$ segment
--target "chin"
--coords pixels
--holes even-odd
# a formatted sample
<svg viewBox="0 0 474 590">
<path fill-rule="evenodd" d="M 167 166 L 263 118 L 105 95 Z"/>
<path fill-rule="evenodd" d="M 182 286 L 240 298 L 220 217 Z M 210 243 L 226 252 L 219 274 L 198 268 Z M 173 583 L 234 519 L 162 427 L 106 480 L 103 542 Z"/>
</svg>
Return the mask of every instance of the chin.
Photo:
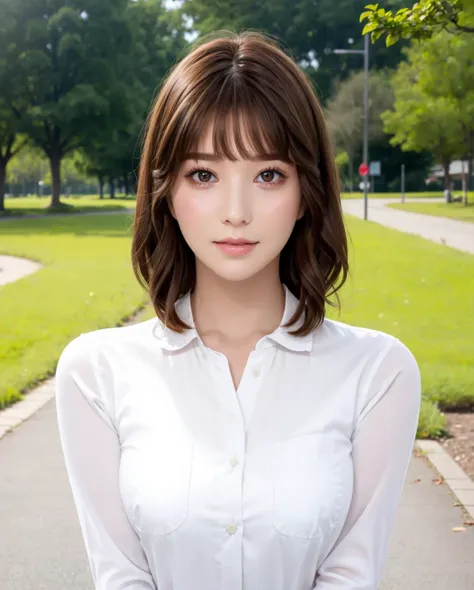
<svg viewBox="0 0 474 590">
<path fill-rule="evenodd" d="M 238 260 L 218 261 L 213 261 L 209 264 L 205 264 L 204 261 L 201 261 L 203 267 L 209 271 L 215 276 L 223 280 L 231 282 L 239 282 L 249 280 L 253 278 L 261 272 L 265 267 L 265 265 L 258 264 L 254 261 L 242 259 Z"/>
<path fill-rule="evenodd" d="M 246 268 L 238 269 L 224 269 L 220 268 L 218 269 L 212 269 L 215 275 L 224 280 L 231 282 L 240 282 L 252 279 L 259 273 L 259 268 L 258 270 Z"/>
</svg>

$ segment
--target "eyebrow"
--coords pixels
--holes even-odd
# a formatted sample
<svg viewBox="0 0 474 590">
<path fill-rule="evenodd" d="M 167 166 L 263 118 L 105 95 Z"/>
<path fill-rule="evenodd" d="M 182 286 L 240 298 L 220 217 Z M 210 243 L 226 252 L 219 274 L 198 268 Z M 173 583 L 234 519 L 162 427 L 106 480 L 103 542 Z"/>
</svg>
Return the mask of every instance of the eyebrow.
<svg viewBox="0 0 474 590">
<path fill-rule="evenodd" d="M 184 157 L 184 161 L 189 160 L 202 160 L 218 162 L 223 160 L 223 158 L 219 157 L 215 154 L 211 153 L 197 152 L 189 152 Z M 251 161 L 263 161 L 280 160 L 289 163 L 289 159 L 282 154 L 276 153 L 265 153 L 267 154 L 260 155 L 250 158 Z"/>
</svg>

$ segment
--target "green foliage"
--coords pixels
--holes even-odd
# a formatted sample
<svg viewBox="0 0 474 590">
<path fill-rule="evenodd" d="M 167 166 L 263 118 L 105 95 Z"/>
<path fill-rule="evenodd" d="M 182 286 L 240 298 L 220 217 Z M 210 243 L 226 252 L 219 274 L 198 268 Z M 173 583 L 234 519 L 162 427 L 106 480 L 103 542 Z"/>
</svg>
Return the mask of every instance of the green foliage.
<svg viewBox="0 0 474 590">
<path fill-rule="evenodd" d="M 114 179 L 127 177 L 136 166 L 134 160 L 140 135 L 152 97 L 163 76 L 186 45 L 180 11 L 165 10 L 161 0 L 99 0 L 48 0 L 0 0 L 1 25 L 0 30 L 0 164 L 9 162 L 15 153 L 11 147 L 23 145 L 15 138 L 21 133 L 50 160 L 54 202 L 59 202 L 61 161 L 69 154 L 81 150 L 81 172 Z"/>
<path fill-rule="evenodd" d="M 391 142 L 395 145 L 401 145 L 402 149 L 418 151 L 430 150 L 441 163 L 448 163 L 454 159 L 473 154 L 474 116 L 474 36 L 452 36 L 445 32 L 413 46 L 407 51 L 408 61 L 401 64 L 393 78 L 393 86 L 395 97 L 394 109 L 381 114 L 385 131 L 393 135 Z"/>
<path fill-rule="evenodd" d="M 474 28 L 467 23 L 471 22 L 470 13 L 466 13 L 462 0 L 420 0 L 411 8 L 405 7 L 395 11 L 381 8 L 378 3 L 367 5 L 360 16 L 360 22 L 367 21 L 362 31 L 363 35 L 370 33 L 373 43 L 386 33 L 386 46 L 389 47 L 401 39 L 427 39 L 444 29 L 456 33 L 466 32 L 473 33 Z"/>
<path fill-rule="evenodd" d="M 326 108 L 326 115 L 328 126 L 333 142 L 337 149 L 346 151 L 351 160 L 360 148 L 363 123 L 363 100 L 365 80 L 364 73 L 360 71 L 351 75 L 345 80 L 335 85 L 333 95 Z M 382 138 L 384 134 L 379 114 L 393 106 L 393 94 L 390 82 L 389 72 L 375 71 L 370 73 L 369 82 L 370 109 L 369 114 L 369 138 L 371 142 Z"/>
<path fill-rule="evenodd" d="M 444 437 L 448 434 L 446 417 L 440 413 L 439 409 L 436 404 L 422 397 L 417 432 L 417 438 L 424 439 L 435 439 Z"/>
<path fill-rule="evenodd" d="M 110 108 L 112 97 L 125 89 L 127 80 L 120 68 L 124 65 L 123 57 L 131 47 L 131 35 L 125 16 L 127 0 L 103 0 L 99 3 L 91 1 L 71 0 L 65 5 L 64 0 L 51 0 L 46 3 L 35 0 L 0 0 L 0 12 L 6 11 L 11 17 L 7 26 L 1 30 L 1 44 L 7 50 L 1 73 L 9 80 L 9 89 L 2 92 L 4 101 L 15 115 L 20 131 L 26 134 L 34 145 L 40 148 L 50 160 L 53 179 L 53 200 L 59 201 L 60 181 L 60 163 L 63 157 L 83 144 L 90 135 L 100 128 Z"/>
<path fill-rule="evenodd" d="M 89 136 L 82 147 L 80 169 L 85 173 L 96 176 L 102 181 L 115 178 L 127 179 L 130 173 L 138 164 L 138 140 L 143 127 L 152 98 L 158 85 L 186 46 L 185 29 L 178 11 L 165 11 L 159 1 L 139 0 L 128 5 L 127 16 L 132 35 L 132 52 L 126 57 L 122 70 L 127 70 L 127 82 L 111 99 L 111 103 L 107 116 L 103 118 L 101 127 Z"/>
<path fill-rule="evenodd" d="M 335 159 L 338 169 L 340 170 L 349 164 L 349 156 L 346 151 L 342 151 L 338 153 L 337 154 Z"/>
</svg>

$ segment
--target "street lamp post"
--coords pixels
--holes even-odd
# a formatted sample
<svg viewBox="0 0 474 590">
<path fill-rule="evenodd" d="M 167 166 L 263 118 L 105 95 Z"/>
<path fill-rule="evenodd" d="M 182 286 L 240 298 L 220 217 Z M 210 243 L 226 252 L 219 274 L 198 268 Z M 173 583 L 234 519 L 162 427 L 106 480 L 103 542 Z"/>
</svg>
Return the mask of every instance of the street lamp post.
<svg viewBox="0 0 474 590">
<path fill-rule="evenodd" d="M 364 50 L 337 49 L 333 50 L 335 54 L 360 54 L 364 56 L 364 90 L 363 113 L 364 124 L 363 127 L 363 160 L 365 164 L 369 165 L 368 143 L 369 117 L 369 33 L 364 36 Z M 368 220 L 368 178 L 364 176 L 364 220 Z"/>
</svg>

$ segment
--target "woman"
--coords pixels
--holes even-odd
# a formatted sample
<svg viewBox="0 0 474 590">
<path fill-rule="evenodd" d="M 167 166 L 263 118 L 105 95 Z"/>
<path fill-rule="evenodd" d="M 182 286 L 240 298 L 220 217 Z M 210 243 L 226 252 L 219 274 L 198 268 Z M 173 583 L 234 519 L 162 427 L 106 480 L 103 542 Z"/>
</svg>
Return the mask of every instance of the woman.
<svg viewBox="0 0 474 590">
<path fill-rule="evenodd" d="M 380 579 L 398 500 L 404 483 L 416 433 L 420 399 L 420 374 L 412 352 L 393 335 L 325 318 L 325 306 L 342 285 L 348 274 L 347 247 L 336 171 L 321 108 L 306 76 L 272 39 L 250 31 L 239 34 L 225 32 L 203 40 L 169 72 L 149 117 L 139 176 L 132 249 L 134 274 L 147 288 L 157 317 L 133 325 L 100 329 L 80 335 L 67 345 L 59 360 L 56 376 L 58 421 L 66 465 L 96 589 L 103 590 L 330 590 L 375 590 Z"/>
</svg>

